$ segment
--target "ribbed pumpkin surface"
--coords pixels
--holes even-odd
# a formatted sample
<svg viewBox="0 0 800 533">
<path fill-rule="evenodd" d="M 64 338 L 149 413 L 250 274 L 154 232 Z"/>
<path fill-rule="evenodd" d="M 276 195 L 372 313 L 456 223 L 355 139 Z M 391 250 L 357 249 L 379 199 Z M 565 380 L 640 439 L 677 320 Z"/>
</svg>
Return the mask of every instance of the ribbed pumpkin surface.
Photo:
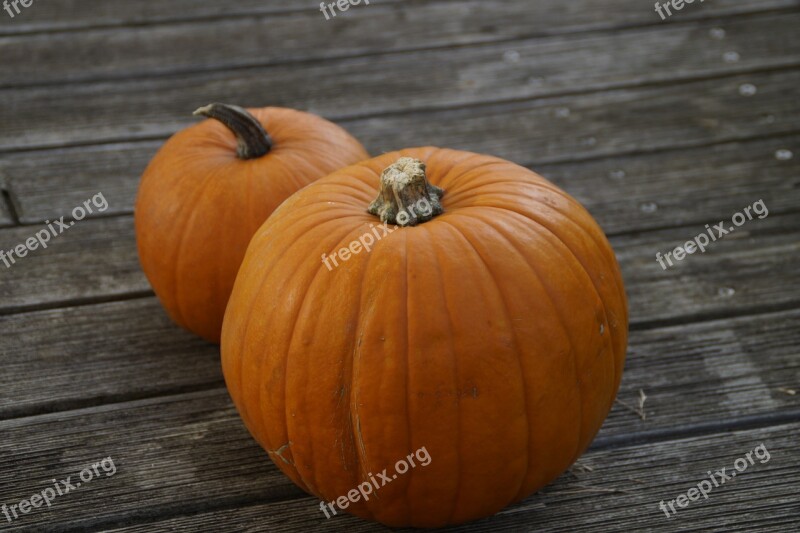
<svg viewBox="0 0 800 533">
<path fill-rule="evenodd" d="M 424 446 L 432 458 L 429 466 L 413 468 L 376 491 L 376 497 L 350 505 L 346 511 L 393 526 L 441 526 L 491 515 L 556 479 L 587 448 L 610 410 L 622 375 L 627 335 L 627 305 L 619 268 L 607 239 L 587 211 L 563 191 L 530 170 L 496 158 L 451 150 L 420 148 L 387 154 L 337 172 L 296 193 L 259 229 L 249 247 L 235 285 L 223 327 L 222 350 L 224 375 L 231 395 L 248 429 L 293 482 L 326 502 L 335 500 L 386 467 L 391 475 L 396 462 Z M 398 228 L 377 240 L 370 252 L 363 250 L 329 270 L 321 260 L 382 225 L 365 210 L 378 193 L 381 172 L 403 155 L 425 161 L 429 182 L 444 189 L 444 214 L 414 227 Z"/>
</svg>

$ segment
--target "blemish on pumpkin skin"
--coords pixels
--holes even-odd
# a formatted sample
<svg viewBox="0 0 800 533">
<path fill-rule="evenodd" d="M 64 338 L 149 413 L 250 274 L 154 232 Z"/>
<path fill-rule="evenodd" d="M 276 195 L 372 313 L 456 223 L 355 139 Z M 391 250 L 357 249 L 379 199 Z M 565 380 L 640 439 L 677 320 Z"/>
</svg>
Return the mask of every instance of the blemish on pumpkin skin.
<svg viewBox="0 0 800 533">
<path fill-rule="evenodd" d="M 361 453 L 361 458 L 362 464 L 366 465 L 367 456 L 364 442 L 360 422 L 360 418 L 356 414 L 356 428 L 358 443 Z"/>
<path fill-rule="evenodd" d="M 290 465 L 294 467 L 294 463 L 283 456 L 282 454 L 291 446 L 292 442 L 290 440 L 288 443 L 273 451 L 267 450 L 268 454 L 272 455 L 276 455 L 285 463 Z"/>
</svg>

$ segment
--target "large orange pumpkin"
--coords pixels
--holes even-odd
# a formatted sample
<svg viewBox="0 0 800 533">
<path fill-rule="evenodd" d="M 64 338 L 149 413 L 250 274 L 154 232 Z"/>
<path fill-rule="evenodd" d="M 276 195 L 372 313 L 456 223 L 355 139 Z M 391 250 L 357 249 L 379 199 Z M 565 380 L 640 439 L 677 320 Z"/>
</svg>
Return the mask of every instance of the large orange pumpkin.
<svg viewBox="0 0 800 533">
<path fill-rule="evenodd" d="M 171 318 L 177 323 L 212 342 L 219 342 L 224 311 L 239 267 L 250 239 L 257 229 L 286 198 L 308 184 L 338 169 L 369 157 L 362 145 L 339 126 L 311 114 L 283 108 L 243 109 L 235 106 L 212 104 L 195 112 L 213 119 L 192 126 L 172 136 L 151 161 L 142 178 L 135 209 L 135 223 L 140 262 L 156 294 Z"/>
<path fill-rule="evenodd" d="M 587 211 L 566 193 L 530 170 L 497 158 L 444 149 L 420 148 L 387 154 L 338 171 L 295 194 L 256 232 L 240 270 L 223 326 L 222 359 L 226 385 L 248 429 L 284 473 L 305 490 L 321 499 L 326 514 L 342 510 L 392 526 L 443 526 L 488 516 L 544 486 L 568 468 L 589 445 L 611 408 L 621 378 L 627 342 L 627 304 L 619 268 L 607 238 Z M 374 480 L 373 496 L 354 494 Z M 431 457 L 427 466 L 420 465 L 420 454 Z"/>
</svg>

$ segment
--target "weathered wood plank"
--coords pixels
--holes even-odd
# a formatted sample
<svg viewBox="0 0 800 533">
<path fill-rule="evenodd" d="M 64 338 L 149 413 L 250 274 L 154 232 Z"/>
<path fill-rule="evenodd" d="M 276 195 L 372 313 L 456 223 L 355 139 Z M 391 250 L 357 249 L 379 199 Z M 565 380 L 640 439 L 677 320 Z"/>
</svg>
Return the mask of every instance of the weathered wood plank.
<svg viewBox="0 0 800 533">
<path fill-rule="evenodd" d="M 744 313 L 753 305 L 770 307 L 795 306 L 800 302 L 800 265 L 796 260 L 800 251 L 798 232 L 800 225 L 800 212 L 787 215 L 753 219 L 715 242 L 710 243 L 705 253 L 698 251 L 664 270 L 656 259 L 656 254 L 670 252 L 707 230 L 702 225 L 658 231 L 635 236 L 612 237 L 611 241 L 621 266 L 631 306 L 631 323 L 635 325 L 722 316 Z M 722 220 L 725 231 L 732 227 L 733 213 L 715 215 L 709 215 L 708 225 L 713 226 Z M 742 205 L 737 212 L 749 206 Z M 773 278 L 774 284 L 766 278 Z"/>
<path fill-rule="evenodd" d="M 672 151 L 620 156 L 578 163 L 534 164 L 532 168 L 561 186 L 585 205 L 595 216 L 606 231 L 613 234 L 635 229 L 640 230 L 687 224 L 704 224 L 708 213 L 731 213 L 763 196 L 773 214 L 794 210 L 800 201 L 800 178 L 797 174 L 797 160 L 800 155 L 800 134 L 783 137 L 731 143 Z M 32 224 L 70 213 L 74 207 L 98 192 L 103 192 L 109 203 L 107 214 L 132 214 L 140 175 L 161 142 L 143 142 L 62 149 L 37 153 L 35 159 L 28 154 L 12 154 L 0 160 L 0 170 L 14 177 L 13 190 L 22 222 Z"/>
<path fill-rule="evenodd" d="M 213 0 L 172 0 L 168 2 L 131 2 L 127 0 L 61 0 L 57 2 L 36 2 L 35 9 L 27 9 L 24 14 L 12 19 L 2 19 L 0 26 L 0 35 L 9 34 L 71 30 L 90 28 L 100 26 L 127 26 L 178 21 L 187 21 L 296 11 L 299 7 L 291 7 L 283 0 L 242 0 L 230 5 Z"/>
<path fill-rule="evenodd" d="M 668 148 L 682 148 L 761 136 L 795 132 L 800 108 L 792 93 L 800 79 L 800 71 L 791 70 L 737 76 L 662 86 L 613 90 L 588 94 L 468 108 L 381 116 L 345 123 L 352 133 L 365 142 L 372 153 L 381 153 L 402 146 L 441 144 L 453 148 L 490 153 L 516 162 L 541 164 L 607 156 L 622 153 L 650 151 Z M 752 84 L 758 93 L 749 97 L 746 89 Z"/>
<path fill-rule="evenodd" d="M 8 176 L 9 191 L 17 203 L 21 222 L 28 224 L 42 223 L 47 219 L 70 215 L 73 208 L 101 191 L 109 205 L 105 215 L 132 213 L 140 178 L 149 161 L 161 145 L 163 141 L 147 141 L 133 143 L 96 145 L 83 147 L 42 151 L 35 154 L 25 152 L 7 154 L 0 158 L 0 172 Z"/>
<path fill-rule="evenodd" d="M 654 29 L 599 36 L 582 36 L 576 40 L 559 38 L 549 45 L 536 40 L 520 43 L 385 56 L 378 62 L 372 57 L 310 63 L 301 70 L 292 65 L 263 69 L 192 74 L 173 77 L 64 86 L 56 93 L 49 87 L 0 90 L 0 124 L 0 147 L 2 151 L 164 137 L 195 121 L 190 112 L 207 101 L 234 101 L 246 106 L 275 105 L 307 109 L 338 120 L 391 112 L 478 105 L 477 109 L 457 110 L 447 114 L 417 112 L 404 119 L 417 125 L 424 117 L 426 126 L 413 128 L 397 141 L 419 145 L 421 132 L 437 133 L 449 127 L 440 120 L 452 120 L 463 136 L 473 133 L 467 114 L 477 121 L 487 114 L 497 116 L 504 125 L 507 112 L 533 122 L 539 137 L 554 133 L 564 137 L 580 122 L 589 119 L 587 107 L 602 111 L 643 100 L 626 114 L 606 115 L 602 133 L 691 112 L 691 122 L 706 134 L 720 130 L 714 119 L 745 119 L 755 132 L 775 130 L 795 117 L 782 114 L 786 105 L 794 104 L 786 88 L 771 92 L 772 85 L 796 84 L 796 72 L 759 74 L 678 84 L 668 87 L 649 87 L 523 102 L 496 107 L 485 102 L 518 100 L 678 78 L 717 75 L 755 68 L 797 64 L 796 52 L 772 40 L 773 34 L 793 42 L 797 15 L 785 15 L 788 25 L 770 15 L 757 18 L 764 23 L 761 32 L 750 33 L 747 24 L 738 26 L 727 36 L 735 45 L 712 38 L 709 33 L 713 26 L 660 26 Z M 754 83 L 761 91 L 744 105 L 737 88 L 744 83 Z M 776 123 L 760 124 L 746 113 L 753 108 L 764 114 L 774 111 Z M 432 64 L 437 67 L 419 76 L 399 76 L 395 73 Z M 722 56 L 733 48 L 745 50 L 737 63 L 725 63 Z M 364 141 L 384 150 L 386 143 L 370 142 L 377 134 L 372 127 L 364 129 Z M 577 151 L 588 138 L 574 140 L 568 149 Z M 573 106 L 573 115 L 555 115 L 555 110 Z M 602 61 L 597 60 L 597 49 L 609 51 Z M 687 65 L 676 73 L 676 58 Z M 376 119 L 376 127 L 385 128 L 384 119 Z M 655 55 L 647 42 L 660 51 Z M 543 108 L 547 113 L 530 116 Z M 701 93 L 705 98 L 688 98 Z"/>
<path fill-rule="evenodd" d="M 53 478 L 61 480 L 72 474 L 74 482 L 81 468 L 110 456 L 118 469 L 113 477 L 102 477 L 76 490 L 80 493 L 63 495 L 51 509 L 26 516 L 18 525 L 52 525 L 60 518 L 91 521 L 121 513 L 134 514 L 176 504 L 201 506 L 209 502 L 260 501 L 299 495 L 300 491 L 281 475 L 251 438 L 238 419 L 225 391 L 216 390 L 107 406 L 98 408 L 0 422 L 0 501 L 12 503 L 39 491 Z"/>
<path fill-rule="evenodd" d="M 707 530 L 712 531 L 788 531 L 796 527 L 800 498 L 800 471 L 797 467 L 796 441 L 800 436 L 800 424 L 795 423 L 768 428 L 711 435 L 610 450 L 590 450 L 579 461 L 593 470 L 566 474 L 549 487 L 493 517 L 448 530 L 455 532 L 537 531 L 558 532 Z M 267 531 L 325 531 L 386 532 L 390 529 L 345 515 L 325 519 L 315 498 L 307 497 L 297 500 L 197 513 L 139 525 L 123 526 L 110 531 L 131 533 L 157 530 Z M 659 508 L 659 502 L 673 500 L 708 477 L 707 471 L 716 472 L 725 466 L 727 475 L 734 470 L 734 462 L 763 443 L 769 455 L 752 453 L 753 461 L 737 478 L 707 492 L 709 498 L 690 503 L 670 519 Z"/>
<path fill-rule="evenodd" d="M 291 13 L 303 13 L 321 31 L 325 18 L 319 11 L 319 4 L 316 0 L 289 4 L 280 0 L 242 0 L 230 5 L 212 0 L 174 0 L 165 3 L 131 2 L 124 0 L 63 0 L 44 3 L 12 20 L 0 19 L 0 35 L 117 26 L 148 25 L 190 21 L 221 20 Z M 509 18 L 502 21 L 524 35 L 536 32 L 568 31 L 656 23 L 661 21 L 652 9 L 643 9 L 641 4 L 631 0 L 603 0 L 599 2 L 577 0 L 570 7 L 557 0 L 540 0 L 526 11 L 520 10 L 513 0 L 491 0 L 483 2 L 464 0 L 372 0 L 369 13 L 388 8 L 401 9 L 407 5 L 420 12 L 443 5 L 450 8 L 450 15 L 439 30 L 446 31 L 458 26 L 462 32 L 483 35 L 501 34 L 512 38 L 521 34 L 508 34 L 508 30 L 478 24 L 481 19 L 470 17 L 475 10 L 488 21 L 499 13 L 506 13 Z M 702 9 L 686 10 L 680 15 L 683 20 L 699 18 L 705 16 L 722 16 L 795 6 L 794 0 L 718 0 Z M 341 23 L 357 15 L 358 9 L 353 9 L 344 16 L 337 17 L 336 23 Z M 530 27 L 517 26 L 512 19 L 524 17 Z M 597 17 L 597 10 L 602 10 L 604 17 Z M 540 18 L 530 16 L 534 9 Z"/>
<path fill-rule="evenodd" d="M 113 299 L 149 292 L 149 287 L 139 266 L 131 217 L 116 217 L 81 221 L 50 240 L 46 249 L 39 248 L 20 258 L 15 258 L 15 263 L 8 269 L 4 264 L 0 273 L 0 312 L 24 308 L 35 308 L 42 305 L 79 301 L 86 299 Z M 43 225 L 17 227 L 0 230 L 0 250 L 8 251 L 24 243 L 37 232 L 47 227 Z"/>
<path fill-rule="evenodd" d="M 3 371 L 0 375 L 0 418 L 12 418 L 165 394 L 220 387 L 223 383 L 220 367 L 218 347 L 204 342 L 170 322 L 154 297 L 45 311 L 0 317 L 0 328 L 4 333 L 0 343 Z"/>
<path fill-rule="evenodd" d="M 86 527 L 118 522 L 133 522 L 154 517 L 246 505 L 301 496 L 301 492 L 280 474 L 245 431 L 223 392 L 203 392 L 25 419 L 0 422 L 3 438 L 0 448 L 0 501 L 12 502 L 38 492 L 49 479 L 64 479 L 88 465 L 110 455 L 118 468 L 114 477 L 102 477 L 58 499 L 53 508 L 30 514 L 17 525 L 58 527 L 58 523 Z M 589 451 L 580 461 L 594 470 L 575 482 L 568 473 L 538 496 L 534 496 L 486 524 L 507 524 L 530 520 L 533 512 L 538 520 L 544 520 L 542 509 L 555 509 L 554 523 L 590 505 L 606 505 L 628 519 L 636 512 L 655 524 L 666 519 L 656 505 L 662 499 L 671 499 L 698 482 L 708 469 L 722 468 L 764 441 L 773 459 L 747 472 L 747 492 L 716 491 L 706 504 L 717 506 L 760 494 L 769 486 L 782 488 L 770 494 L 791 503 L 796 495 L 797 457 L 793 454 L 800 424 L 677 440 L 668 442 Z M 318 527 L 338 523 L 324 518 L 311 498 L 296 501 L 298 515 L 310 515 Z M 633 492 L 618 498 L 608 494 L 570 494 L 585 485 Z M 581 512 L 580 520 L 595 526 L 607 518 L 606 513 L 597 513 L 594 519 Z M 684 521 L 709 508 L 688 508 L 678 516 Z M 293 513 L 280 517 L 285 524 L 288 518 L 304 521 Z"/>
<path fill-rule="evenodd" d="M 790 394 L 800 383 L 800 327 L 800 310 L 791 310 L 675 326 L 631 331 L 623 381 L 618 396 L 619 400 L 604 426 L 600 439 L 616 438 L 621 435 L 634 435 L 649 431 L 711 423 L 749 416 L 765 415 L 800 409 L 800 396 Z M 638 407 L 641 389 L 646 395 L 643 419 L 626 406 Z"/>
<path fill-rule="evenodd" d="M 608 78 L 622 70 L 630 77 L 646 72 L 653 77 L 675 75 L 675 58 L 680 56 L 682 76 L 712 64 L 718 69 L 778 64 L 797 57 L 795 50 L 797 15 L 736 18 L 722 23 L 727 32 L 724 39 L 710 38 L 707 28 L 719 23 L 718 19 L 697 24 L 681 17 L 682 24 L 663 24 L 644 30 L 587 37 L 575 41 L 563 38 L 506 42 L 515 37 L 558 33 L 559 27 L 575 25 L 576 16 L 563 16 L 566 9 L 578 13 L 582 6 L 561 6 L 554 11 L 552 1 L 530 3 L 473 0 L 456 2 L 376 4 L 353 9 L 328 23 L 317 9 L 278 17 L 262 16 L 184 24 L 120 28 L 0 38 L 0 55 L 4 60 L 0 72 L 0 85 L 9 86 L 102 79 L 137 78 L 149 75 L 259 66 L 311 60 L 323 60 L 377 52 L 384 53 L 427 48 L 499 41 L 507 43 L 487 50 L 459 49 L 423 56 L 422 62 L 447 68 L 445 72 L 425 72 L 424 80 L 459 74 L 452 81 L 465 83 L 473 75 L 477 84 L 500 77 L 522 76 L 531 69 L 541 77 L 554 77 L 555 67 L 570 64 L 578 72 L 604 69 Z M 629 11 L 645 17 L 645 22 L 658 22 L 658 17 L 630 1 Z M 732 6 L 714 3 L 694 15 L 715 16 Z M 741 50 L 740 65 L 723 63 L 724 51 Z M 402 78 L 403 66 L 398 64 L 394 73 L 385 71 L 394 64 L 390 59 L 381 75 Z M 285 67 L 279 74 L 261 70 L 254 74 L 283 79 Z M 771 1 L 753 2 L 750 9 L 759 10 L 775 3 Z M 503 61 L 503 51 L 520 55 L 518 61 Z M 38 61 L 29 61 L 30 57 L 47 58 L 47 69 Z M 306 83 L 296 81 L 303 72 L 297 72 L 285 82 Z M 603 18 L 607 25 L 618 24 L 618 18 Z M 789 41 L 777 46 L 782 34 Z M 795 2 L 787 2 L 785 7 L 796 8 Z"/>
<path fill-rule="evenodd" d="M 795 211 L 800 203 L 800 178 L 797 158 L 800 153 L 800 136 L 788 136 L 745 142 L 735 142 L 709 146 L 570 163 L 537 166 L 533 168 L 572 194 L 590 210 L 607 233 L 611 234 L 681 225 L 697 225 L 700 229 L 715 214 L 728 216 L 762 198 L 773 214 Z"/>
</svg>

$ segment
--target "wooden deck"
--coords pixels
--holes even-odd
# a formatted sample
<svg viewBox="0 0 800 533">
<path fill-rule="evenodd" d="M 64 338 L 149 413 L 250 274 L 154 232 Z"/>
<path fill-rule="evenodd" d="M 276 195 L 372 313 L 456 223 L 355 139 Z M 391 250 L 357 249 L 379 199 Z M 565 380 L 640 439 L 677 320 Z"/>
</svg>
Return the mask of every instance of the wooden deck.
<svg viewBox="0 0 800 533">
<path fill-rule="evenodd" d="M 109 202 L 108 211 L 82 221 L 8 269 L 0 262 L 0 504 L 13 505 L 109 456 L 118 469 L 10 522 L 0 513 L 0 531 L 385 531 L 379 526 L 350 517 L 325 518 L 317 504 L 280 473 L 245 431 L 226 393 L 215 348 L 174 327 L 163 314 L 137 262 L 131 210 L 140 174 L 165 137 L 194 121 L 191 110 L 215 100 L 250 106 L 275 105 L 311 110 L 344 125 L 375 154 L 402 147 L 431 144 L 494 154 L 533 168 L 584 202 L 609 235 L 622 266 L 630 301 L 631 331 L 628 358 L 619 399 L 590 450 L 552 486 L 493 517 L 455 531 L 795 531 L 800 529 L 800 88 L 800 0 L 713 0 L 689 4 L 662 23 L 650 0 L 372 0 L 326 22 L 315 0 L 170 0 L 36 0 L 13 18 L 0 11 L 0 250 L 9 250 L 100 191 Z M 762 199 L 770 216 L 753 220 L 665 272 L 654 259 Z M 771 456 L 667 519 L 658 502 L 672 500 L 763 443 Z"/>
</svg>

